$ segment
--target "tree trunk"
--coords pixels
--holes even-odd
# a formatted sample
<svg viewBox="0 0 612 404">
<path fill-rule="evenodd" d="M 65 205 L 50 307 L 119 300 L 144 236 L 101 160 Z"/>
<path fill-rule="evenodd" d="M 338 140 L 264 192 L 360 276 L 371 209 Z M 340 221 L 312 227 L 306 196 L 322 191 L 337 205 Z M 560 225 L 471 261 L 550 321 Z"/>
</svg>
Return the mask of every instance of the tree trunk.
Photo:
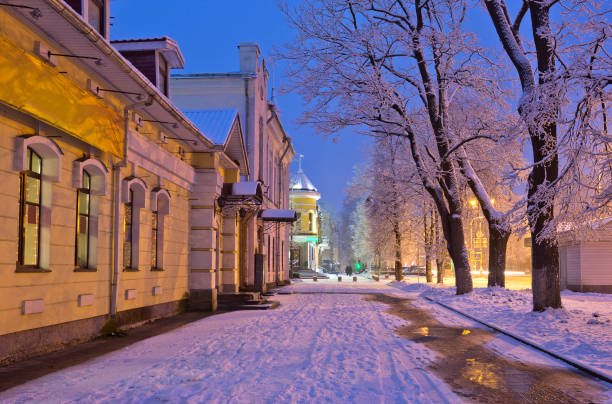
<svg viewBox="0 0 612 404">
<path fill-rule="evenodd" d="M 433 229 L 433 216 L 434 214 L 433 209 L 426 205 L 424 205 L 424 214 L 423 218 L 424 230 L 424 239 L 425 261 L 425 268 L 426 282 L 431 284 L 432 280 L 432 267 L 431 269 L 432 251 L 434 238 Z M 428 216 L 430 217 L 428 221 Z"/>
<path fill-rule="evenodd" d="M 502 224 L 495 221 L 488 221 L 489 235 L 489 261 L 488 268 L 489 272 L 488 279 L 488 287 L 498 286 L 499 287 L 505 287 L 505 273 L 506 261 L 507 245 L 511 232 Z"/>
<path fill-rule="evenodd" d="M 452 213 L 445 219 L 446 223 L 443 228 L 447 242 L 447 246 L 449 254 L 454 266 L 456 285 L 456 294 L 459 295 L 469 293 L 473 291 L 473 286 L 467 249 L 465 245 L 463 226 L 461 218 L 457 213 Z"/>
<path fill-rule="evenodd" d="M 437 283 L 439 284 L 443 284 L 444 280 L 443 281 L 444 273 L 443 274 L 444 269 L 443 269 L 445 262 L 445 260 L 438 258 L 436 258 L 437 276 Z"/>
<path fill-rule="evenodd" d="M 532 277 L 533 307 L 534 311 L 544 311 L 547 307 L 556 308 L 561 308 L 560 285 L 560 276 L 558 247 L 553 237 L 548 240 L 540 239 L 554 218 L 554 203 L 549 202 L 549 198 L 536 193 L 558 178 L 558 156 L 556 152 L 557 140 L 557 127 L 556 122 L 551 120 L 550 116 L 554 116 L 557 111 L 554 94 L 540 94 L 537 99 L 531 101 L 551 106 L 552 111 L 545 112 L 533 122 L 530 131 L 530 135 L 535 162 L 542 162 L 535 164 L 529 176 L 528 201 L 528 212 L 532 238 Z M 529 3 L 532 25 L 532 29 L 537 56 L 540 88 L 552 81 L 555 70 L 555 57 L 554 50 L 556 43 L 551 29 L 549 16 L 550 8 L 547 2 L 533 1 Z"/>
<path fill-rule="evenodd" d="M 399 223 L 395 222 L 393 228 L 394 226 L 395 242 L 395 277 L 396 281 L 401 281 L 403 278 L 402 270 L 401 253 L 401 234 L 399 228 Z"/>
</svg>

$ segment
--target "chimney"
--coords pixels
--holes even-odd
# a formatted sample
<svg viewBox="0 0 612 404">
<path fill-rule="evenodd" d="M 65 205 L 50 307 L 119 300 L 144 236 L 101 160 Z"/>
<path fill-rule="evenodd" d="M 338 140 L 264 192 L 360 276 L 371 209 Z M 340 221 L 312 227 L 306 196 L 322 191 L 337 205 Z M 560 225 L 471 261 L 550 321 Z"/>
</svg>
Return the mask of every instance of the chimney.
<svg viewBox="0 0 612 404">
<path fill-rule="evenodd" d="M 239 50 L 240 66 L 240 72 L 256 73 L 258 69 L 258 63 L 260 54 L 260 50 L 257 44 L 253 42 L 245 42 L 238 45 Z"/>
</svg>

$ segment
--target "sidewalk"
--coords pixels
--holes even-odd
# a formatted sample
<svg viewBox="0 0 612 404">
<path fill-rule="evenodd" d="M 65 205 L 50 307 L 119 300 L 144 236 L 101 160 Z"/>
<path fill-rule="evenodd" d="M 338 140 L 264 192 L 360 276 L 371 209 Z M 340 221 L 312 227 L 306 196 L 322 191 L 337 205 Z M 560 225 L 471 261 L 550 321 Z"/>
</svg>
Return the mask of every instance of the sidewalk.
<svg viewBox="0 0 612 404">
<path fill-rule="evenodd" d="M 516 336 L 555 354 L 568 359 L 602 374 L 606 377 L 612 378 L 612 295 L 589 293 L 562 292 L 563 308 L 537 313 L 532 311 L 531 290 L 512 290 L 497 288 L 475 288 L 474 292 L 466 295 L 456 296 L 453 287 L 406 283 L 393 285 L 403 291 L 419 292 L 422 297 L 429 298 L 459 312 Z"/>
<path fill-rule="evenodd" d="M 172 317 L 158 320 L 129 330 L 127 335 L 122 337 L 112 337 L 100 338 L 81 344 L 12 364 L 0 368 L 0 392 L 57 371 L 81 364 L 111 352 L 120 350 L 128 346 L 156 335 L 163 334 L 209 316 L 214 313 L 201 313 L 189 312 Z"/>
</svg>

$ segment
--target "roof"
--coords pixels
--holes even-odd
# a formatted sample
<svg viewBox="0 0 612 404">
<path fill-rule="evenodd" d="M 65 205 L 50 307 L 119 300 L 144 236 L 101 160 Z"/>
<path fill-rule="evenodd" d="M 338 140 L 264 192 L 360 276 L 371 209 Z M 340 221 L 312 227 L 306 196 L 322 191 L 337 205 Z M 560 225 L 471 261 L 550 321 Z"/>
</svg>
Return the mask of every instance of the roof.
<svg viewBox="0 0 612 404">
<path fill-rule="evenodd" d="M 184 58 L 177 43 L 171 38 L 166 36 L 159 38 L 132 39 L 112 40 L 111 43 L 115 48 L 121 52 L 130 51 L 157 50 L 161 52 L 171 68 L 176 69 L 182 69 L 184 66 Z"/>
<path fill-rule="evenodd" d="M 297 173 L 292 173 L 290 181 L 290 189 L 298 191 L 309 191 L 318 192 L 317 188 L 311 182 L 302 169 L 300 168 Z"/>
<path fill-rule="evenodd" d="M 214 143 L 218 145 L 224 145 L 229 135 L 236 117 L 238 114 L 238 109 L 210 109 L 206 110 L 183 110 L 183 113 Z"/>
<path fill-rule="evenodd" d="M 218 78 L 222 77 L 229 78 L 237 78 L 241 79 L 248 78 L 254 78 L 258 76 L 254 73 L 236 72 L 227 72 L 225 73 L 179 73 L 181 74 L 175 73 L 171 74 L 171 79 L 182 79 L 205 78 Z"/>
<path fill-rule="evenodd" d="M 265 221 L 284 222 L 293 222 L 297 220 L 297 214 L 295 210 L 273 209 L 265 209 L 260 213 L 260 217 Z"/>
</svg>

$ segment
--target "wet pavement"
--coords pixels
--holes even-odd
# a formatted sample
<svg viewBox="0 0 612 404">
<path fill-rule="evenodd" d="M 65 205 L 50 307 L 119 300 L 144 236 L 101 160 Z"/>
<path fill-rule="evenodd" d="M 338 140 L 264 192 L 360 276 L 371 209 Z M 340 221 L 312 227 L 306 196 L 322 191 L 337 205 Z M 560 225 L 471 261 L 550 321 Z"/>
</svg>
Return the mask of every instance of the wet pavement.
<svg viewBox="0 0 612 404">
<path fill-rule="evenodd" d="M 428 368 L 448 384 L 456 394 L 474 402 L 489 403 L 601 403 L 607 400 L 605 384 L 594 380 L 585 374 L 565 368 L 550 367 L 526 363 L 506 358 L 486 347 L 487 342 L 501 335 L 493 331 L 483 328 L 450 327 L 440 323 L 430 313 L 411 304 L 411 300 L 384 294 L 372 294 L 366 299 L 383 303 L 391 306 L 387 312 L 410 322 L 410 325 L 400 327 L 395 332 L 402 337 L 425 346 L 438 354 L 439 359 Z"/>
</svg>

